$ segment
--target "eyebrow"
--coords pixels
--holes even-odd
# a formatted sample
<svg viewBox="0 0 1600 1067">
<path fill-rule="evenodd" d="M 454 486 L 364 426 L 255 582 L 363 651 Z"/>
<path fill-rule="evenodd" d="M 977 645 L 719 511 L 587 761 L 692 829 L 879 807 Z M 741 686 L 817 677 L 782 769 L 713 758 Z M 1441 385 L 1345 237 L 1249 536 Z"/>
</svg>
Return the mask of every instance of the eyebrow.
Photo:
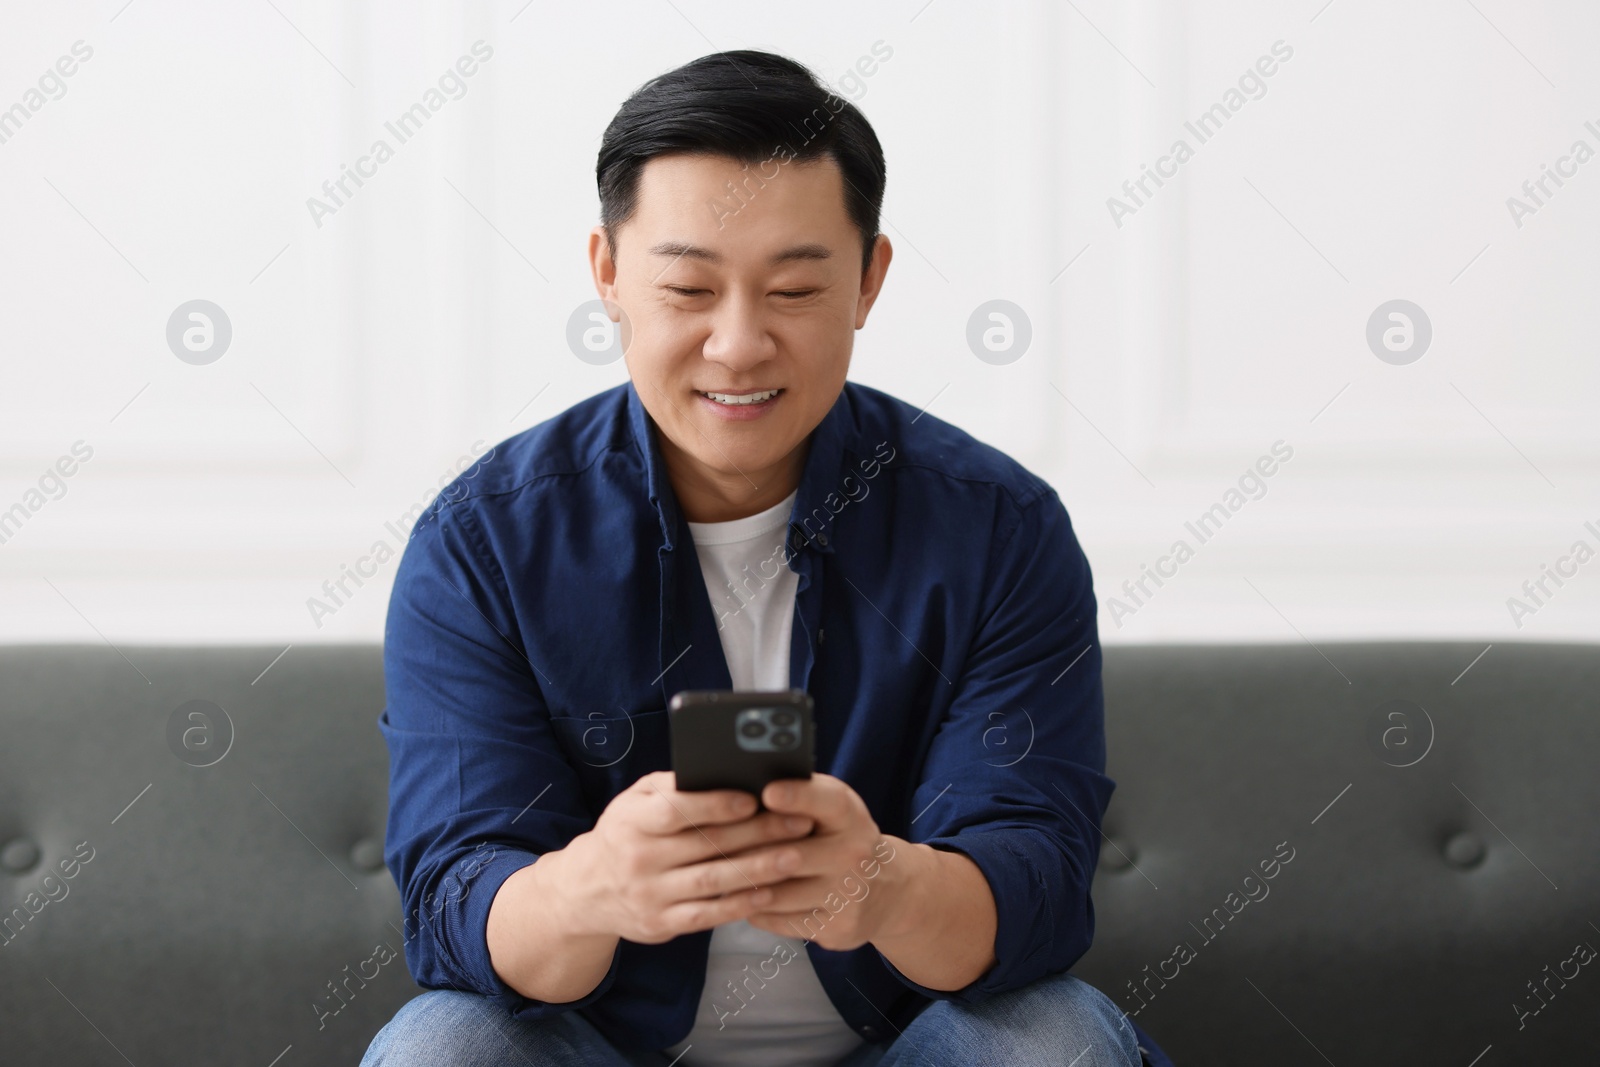
<svg viewBox="0 0 1600 1067">
<path fill-rule="evenodd" d="M 679 241 L 663 241 L 650 248 L 648 254 L 678 258 L 690 258 L 713 264 L 721 263 L 723 256 L 713 250 Z M 786 262 L 824 260 L 831 258 L 833 254 L 825 245 L 809 243 L 790 247 L 775 254 L 769 261 L 774 265 Z"/>
</svg>

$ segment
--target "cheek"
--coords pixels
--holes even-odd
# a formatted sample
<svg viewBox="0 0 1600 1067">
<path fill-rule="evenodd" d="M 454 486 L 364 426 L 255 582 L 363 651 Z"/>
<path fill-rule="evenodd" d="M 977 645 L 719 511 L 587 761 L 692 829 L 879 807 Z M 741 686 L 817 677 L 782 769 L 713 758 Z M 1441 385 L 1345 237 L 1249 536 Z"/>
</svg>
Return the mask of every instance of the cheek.
<svg viewBox="0 0 1600 1067">
<path fill-rule="evenodd" d="M 835 303 L 810 309 L 808 313 L 774 325 L 774 330 L 795 363 L 823 372 L 834 371 L 840 373 L 850 357 L 855 335 L 853 311 Z"/>
<path fill-rule="evenodd" d="M 655 300 L 648 300 L 625 307 L 625 311 L 630 317 L 635 337 L 654 342 L 681 329 L 683 316 L 679 311 Z"/>
<path fill-rule="evenodd" d="M 805 346 L 796 349 L 796 362 L 804 368 L 815 391 L 830 394 L 814 398 L 825 408 L 831 404 L 831 396 L 841 388 L 846 378 L 853 351 L 854 329 L 818 331 Z"/>
<path fill-rule="evenodd" d="M 679 374 L 699 353 L 703 337 L 684 316 L 658 312 L 646 307 L 640 315 L 630 316 L 631 334 L 624 359 L 630 374 L 637 379 L 664 382 Z"/>
</svg>

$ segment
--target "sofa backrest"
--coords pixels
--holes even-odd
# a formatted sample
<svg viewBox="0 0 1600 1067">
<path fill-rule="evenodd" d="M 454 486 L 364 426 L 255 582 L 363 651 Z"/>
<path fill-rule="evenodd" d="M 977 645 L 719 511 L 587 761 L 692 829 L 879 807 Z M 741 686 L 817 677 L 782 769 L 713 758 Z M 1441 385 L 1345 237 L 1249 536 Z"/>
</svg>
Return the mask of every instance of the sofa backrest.
<svg viewBox="0 0 1600 1067">
<path fill-rule="evenodd" d="M 1120 783 L 1110 806 L 1093 895 L 1097 918 L 1096 944 L 1074 970 L 1129 1010 L 1182 1067 L 1194 1064 L 1505 1064 L 1594 1062 L 1600 1037 L 1600 963 L 1579 963 L 1600 937 L 1600 646 L 1507 644 L 1465 643 L 1326 643 L 1276 646 L 1107 648 L 1105 654 L 1109 774 Z"/>
<path fill-rule="evenodd" d="M 405 968 L 399 896 L 380 854 L 387 806 L 387 753 L 375 723 L 384 703 L 379 647 L 293 648 L 263 675 L 277 648 L 7 647 L 0 652 L 0 906 L 8 917 L 31 898 L 39 910 L 0 944 L 0 1002 L 5 1003 L 0 1063 L 253 1065 L 286 1067 L 357 1063 L 371 1037 L 417 989 Z M 85 855 L 67 878 L 60 864 Z"/>
<path fill-rule="evenodd" d="M 1590 1052 L 1600 996 L 1600 968 L 1571 963 L 1578 944 L 1600 945 L 1600 774 L 1600 651 L 1590 646 L 1498 645 L 1457 679 L 1482 645 L 1383 644 L 1106 648 L 1110 774 L 1118 781 L 1095 885 L 1097 943 L 1075 970 L 1132 1012 L 1181 1064 L 1470 1062 L 1491 1045 L 1483 1066 Z M 0 647 L 0 995 L 6 1008 L 1 1061 L 81 1063 L 354 1064 L 379 1027 L 418 990 L 404 968 L 400 897 L 382 861 L 388 757 L 375 723 L 384 705 L 380 647 L 219 648 Z"/>
</svg>

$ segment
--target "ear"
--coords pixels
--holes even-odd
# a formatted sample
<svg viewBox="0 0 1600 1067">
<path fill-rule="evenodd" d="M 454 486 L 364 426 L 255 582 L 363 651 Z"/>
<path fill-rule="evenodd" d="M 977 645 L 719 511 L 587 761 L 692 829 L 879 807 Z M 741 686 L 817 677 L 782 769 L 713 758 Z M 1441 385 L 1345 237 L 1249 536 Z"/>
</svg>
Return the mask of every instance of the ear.
<svg viewBox="0 0 1600 1067">
<path fill-rule="evenodd" d="M 855 328 L 858 330 L 864 327 L 867 317 L 881 290 L 893 253 L 892 245 L 886 235 L 880 234 L 875 238 L 872 257 L 866 270 L 862 273 Z"/>
<path fill-rule="evenodd" d="M 597 225 L 590 230 L 588 252 L 592 275 L 597 293 L 608 305 L 616 302 L 616 264 L 609 239 L 603 226 Z"/>
</svg>

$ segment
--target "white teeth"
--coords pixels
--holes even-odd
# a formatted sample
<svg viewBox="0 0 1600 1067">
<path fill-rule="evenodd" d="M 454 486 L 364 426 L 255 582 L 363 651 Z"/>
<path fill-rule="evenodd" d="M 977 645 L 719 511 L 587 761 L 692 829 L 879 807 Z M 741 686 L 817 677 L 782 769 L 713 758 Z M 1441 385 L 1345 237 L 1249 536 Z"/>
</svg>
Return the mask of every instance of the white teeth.
<svg viewBox="0 0 1600 1067">
<path fill-rule="evenodd" d="M 707 392 L 703 394 L 716 402 L 731 405 L 748 405 L 762 402 L 776 396 L 780 390 L 769 390 L 767 391 L 745 394 L 735 394 Z"/>
</svg>

